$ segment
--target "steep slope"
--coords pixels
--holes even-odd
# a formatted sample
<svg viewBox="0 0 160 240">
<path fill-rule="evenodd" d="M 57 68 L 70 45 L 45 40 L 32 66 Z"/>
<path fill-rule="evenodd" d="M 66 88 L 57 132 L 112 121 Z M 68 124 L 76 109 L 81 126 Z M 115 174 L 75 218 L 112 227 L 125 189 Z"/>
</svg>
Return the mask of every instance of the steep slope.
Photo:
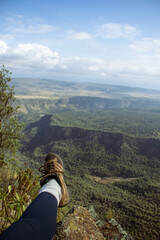
<svg viewBox="0 0 160 240">
<path fill-rule="evenodd" d="M 112 208 L 112 212 L 125 229 L 131 233 L 137 239 L 157 239 L 160 233 L 159 220 L 160 215 L 158 206 L 160 198 L 160 145 L 160 139 L 130 137 L 121 133 L 105 132 L 101 130 L 87 129 L 75 127 L 59 126 L 53 123 L 51 115 L 46 115 L 38 121 L 29 125 L 26 129 L 22 152 L 29 155 L 36 162 L 42 163 L 45 155 L 49 152 L 56 152 L 63 158 L 67 171 L 66 176 L 72 192 L 73 202 L 85 205 L 93 204 L 102 217 L 107 214 L 108 208 Z"/>
<path fill-rule="evenodd" d="M 136 109 L 145 110 L 143 109 L 160 110 L 160 91 L 138 88 L 100 84 L 82 83 L 69 82 L 52 80 L 42 79 L 29 79 L 21 78 L 19 79 L 13 79 L 12 83 L 15 87 L 15 91 L 17 100 L 16 104 L 20 105 L 21 107 L 19 111 L 20 116 L 25 120 L 28 114 L 32 114 L 35 119 L 45 114 L 51 114 L 57 112 L 81 110 L 86 111 L 92 111 L 112 109 Z"/>
<path fill-rule="evenodd" d="M 138 109 L 142 111 L 147 110 L 155 110 L 159 111 L 160 109 L 160 101 L 145 99 L 138 99 L 140 98 L 134 99 L 131 98 L 127 99 L 111 99 L 99 97 L 77 96 L 79 97 L 62 97 L 64 98 L 54 97 L 53 99 L 37 98 L 31 97 L 27 99 L 28 98 L 18 98 L 15 104 L 20 106 L 19 112 L 19 116 L 23 118 L 24 121 L 29 116 L 27 115 L 32 115 L 32 120 L 36 117 L 37 117 L 41 116 L 45 114 L 49 114 L 58 113 L 66 111 L 91 111 L 91 112 L 95 111 L 99 111 L 111 109 L 119 110 L 128 109 Z"/>
</svg>

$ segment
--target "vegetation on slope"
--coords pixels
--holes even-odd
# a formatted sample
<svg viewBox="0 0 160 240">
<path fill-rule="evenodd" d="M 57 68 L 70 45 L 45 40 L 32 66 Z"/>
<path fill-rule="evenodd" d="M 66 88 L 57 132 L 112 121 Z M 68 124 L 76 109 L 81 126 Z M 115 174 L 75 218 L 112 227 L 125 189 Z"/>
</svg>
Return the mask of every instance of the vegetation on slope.
<svg viewBox="0 0 160 240">
<path fill-rule="evenodd" d="M 11 76 L 10 78 L 11 73 L 7 70 L 6 70 L 4 66 L 1 66 L 0 69 L 0 166 L 2 166 L 5 160 L 6 154 L 10 153 L 14 154 L 18 148 L 19 146 L 19 140 L 21 132 L 21 123 L 20 125 L 15 114 L 17 111 L 18 107 L 13 107 L 13 103 L 15 100 L 14 96 L 13 87 L 9 87 L 9 83 L 11 80 Z"/>
<path fill-rule="evenodd" d="M 0 132 L 0 233 L 4 230 L 11 224 L 17 220 L 18 220 L 22 213 L 25 209 L 29 201 L 35 197 L 35 192 L 37 189 L 37 181 L 33 178 L 32 174 L 32 170 L 23 167 L 24 171 L 20 169 L 15 157 L 16 152 L 20 146 L 19 141 L 22 134 L 21 129 L 21 125 L 18 121 L 16 115 L 17 110 L 17 106 L 13 107 L 13 103 L 15 99 L 14 96 L 13 87 L 8 86 L 11 80 L 10 73 L 3 65 L 0 69 Z"/>
<path fill-rule="evenodd" d="M 46 115 L 38 121 L 27 126 L 25 134 L 26 137 L 23 144 L 23 151 L 33 158 L 32 165 L 34 165 L 34 161 L 41 163 L 48 152 L 56 152 L 63 158 L 67 171 L 66 176 L 71 189 L 73 202 L 87 206 L 91 204 L 95 206 L 99 214 L 103 217 L 107 214 L 109 206 L 112 208 L 113 216 L 122 224 L 123 228 L 132 234 L 136 240 L 144 239 L 148 240 L 153 239 L 158 239 L 160 232 L 159 222 L 160 214 L 159 210 L 160 190 L 160 139 L 148 138 L 147 128 L 145 138 L 129 136 L 116 132 L 108 132 L 96 129 L 92 126 L 101 126 L 100 122 L 101 118 L 100 113 L 94 113 L 95 118 L 92 118 L 84 123 L 82 120 L 87 118 L 87 113 L 64 113 L 62 114 Z M 125 124 L 119 113 L 119 126 L 124 128 Z M 134 120 L 130 118 L 128 122 L 133 125 Z M 94 115 L 90 112 L 88 118 Z M 105 182 L 106 178 L 111 180 Z M 96 180 L 98 176 L 100 180 Z"/>
<path fill-rule="evenodd" d="M 51 125 L 56 126 L 74 127 L 78 127 L 86 129 L 99 130 L 109 132 L 118 132 L 127 135 L 135 137 L 160 138 L 160 111 L 128 110 L 127 109 L 121 110 L 116 110 L 111 110 L 91 112 L 78 111 L 74 112 L 64 112 L 56 114 L 56 113 L 52 114 Z"/>
<path fill-rule="evenodd" d="M 21 106 L 19 113 L 19 116 L 26 124 L 28 120 L 32 121 L 36 121 L 41 116 L 47 114 L 60 113 L 68 111 L 84 111 L 89 112 L 109 110 L 130 110 L 138 110 L 144 112 L 144 110 L 157 111 L 157 113 L 160 109 L 160 100 L 145 99 L 137 98 L 114 99 L 110 98 L 94 97 L 81 96 L 75 97 L 62 97 L 58 95 L 53 99 L 37 98 L 34 99 L 34 96 L 30 96 L 29 99 L 19 98 L 16 103 Z"/>
</svg>

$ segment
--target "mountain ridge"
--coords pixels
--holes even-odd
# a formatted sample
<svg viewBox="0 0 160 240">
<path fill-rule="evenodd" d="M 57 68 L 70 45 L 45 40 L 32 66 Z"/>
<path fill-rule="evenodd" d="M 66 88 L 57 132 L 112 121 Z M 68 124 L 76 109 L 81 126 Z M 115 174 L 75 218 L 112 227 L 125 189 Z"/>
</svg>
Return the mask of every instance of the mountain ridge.
<svg viewBox="0 0 160 240">
<path fill-rule="evenodd" d="M 52 140 L 54 142 L 63 139 L 64 141 L 68 139 L 72 140 L 77 146 L 80 139 L 83 148 L 88 146 L 88 143 L 92 141 L 95 136 L 99 138 L 99 143 L 104 145 L 105 149 L 111 153 L 119 153 L 121 150 L 120 146 L 125 143 L 127 148 L 132 148 L 134 143 L 134 138 L 137 143 L 136 147 L 136 151 L 149 157 L 153 156 L 158 157 L 160 154 L 160 139 L 150 138 L 140 138 L 128 136 L 123 133 L 112 132 L 100 130 L 77 127 L 70 126 L 70 127 L 55 125 L 52 124 L 52 115 L 46 115 L 38 121 L 33 123 L 26 127 L 26 135 L 33 136 L 29 131 L 37 126 L 37 135 L 31 137 L 33 141 L 29 141 L 29 145 L 33 148 L 36 146 L 40 146 L 40 141 L 42 146 L 44 146 Z M 138 145 L 142 145 L 138 149 L 140 150 L 138 151 L 137 148 Z M 151 147 L 153 144 L 153 150 Z M 87 141 L 86 143 L 83 139 Z"/>
<path fill-rule="evenodd" d="M 21 77 L 17 78 L 12 78 L 12 83 L 16 88 L 16 86 L 20 86 L 21 84 L 27 86 L 28 84 L 28 83 L 34 86 L 34 82 L 35 83 L 38 85 L 42 85 L 46 86 L 47 85 L 45 82 L 52 85 L 57 84 L 57 86 L 61 86 L 62 87 L 67 86 L 71 87 L 76 86 L 76 85 L 80 87 L 85 86 L 95 89 L 93 88 L 97 87 L 102 88 L 104 91 L 104 87 L 114 91 L 114 90 L 118 90 L 120 89 L 124 91 L 124 90 L 137 91 L 144 91 L 149 92 L 160 93 L 160 90 L 154 89 L 145 88 L 132 86 L 122 85 L 116 85 L 101 83 L 80 82 L 70 81 L 57 80 L 53 79 L 37 78 L 28 78 Z"/>
<path fill-rule="evenodd" d="M 33 79 L 17 78 L 13 78 L 11 85 L 15 86 L 15 92 L 17 97 L 21 96 L 21 98 L 28 96 L 30 97 L 40 96 L 38 97 L 46 96 L 52 98 L 56 96 L 62 97 L 67 96 L 71 97 L 72 96 L 92 96 L 111 98 L 111 99 L 118 98 L 118 99 L 125 98 L 138 98 L 155 99 L 160 100 L 160 90 L 154 90 L 142 88 L 114 85 L 101 84 L 95 83 L 73 82 L 53 80 L 43 79 Z"/>
</svg>

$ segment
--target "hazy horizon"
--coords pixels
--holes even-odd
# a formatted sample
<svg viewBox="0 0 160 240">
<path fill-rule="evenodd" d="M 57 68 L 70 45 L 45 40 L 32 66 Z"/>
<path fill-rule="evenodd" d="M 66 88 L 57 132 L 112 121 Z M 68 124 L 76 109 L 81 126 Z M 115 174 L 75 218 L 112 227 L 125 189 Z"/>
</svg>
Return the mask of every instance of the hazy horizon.
<svg viewBox="0 0 160 240">
<path fill-rule="evenodd" d="M 48 78 L 32 77 L 14 77 L 12 78 L 11 76 L 12 80 L 11 84 L 14 86 L 14 80 L 21 79 L 25 80 L 23 79 L 34 80 L 32 81 L 36 80 L 53 81 L 70 83 L 81 84 L 81 83 L 86 84 L 94 84 L 92 85 L 96 84 L 100 85 L 104 86 L 102 85 L 117 87 L 131 88 L 135 89 L 134 88 L 147 90 L 154 91 L 160 93 L 160 89 L 156 89 L 152 88 L 142 87 L 132 86 L 119 84 L 105 83 L 102 82 L 102 83 L 91 81 L 93 82 L 82 81 L 66 80 L 60 80 Z"/>
<path fill-rule="evenodd" d="M 72 0 L 66 1 L 37 0 L 33 1 L 7 0 L 1 0 L 0 5 L 1 12 L 0 17 L 0 65 L 5 64 L 6 68 L 13 72 L 12 77 L 17 78 L 25 77 L 32 78 L 40 78 L 53 79 L 62 81 L 81 82 L 137 87 L 149 89 L 160 90 L 160 31 L 159 27 L 160 21 L 160 2 L 157 0 L 121 0 L 123 1 L 115 0 L 111 1 L 103 0 L 92 0 L 77 2 Z"/>
</svg>

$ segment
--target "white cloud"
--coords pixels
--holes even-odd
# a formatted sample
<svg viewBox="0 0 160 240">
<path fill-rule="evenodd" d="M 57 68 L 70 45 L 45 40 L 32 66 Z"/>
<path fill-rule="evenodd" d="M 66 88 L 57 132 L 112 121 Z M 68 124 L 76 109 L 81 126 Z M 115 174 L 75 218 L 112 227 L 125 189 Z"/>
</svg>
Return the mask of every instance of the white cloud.
<svg viewBox="0 0 160 240">
<path fill-rule="evenodd" d="M 44 24 L 42 19 L 36 17 L 31 19 L 27 19 L 20 15 L 14 15 L 7 18 L 6 17 L 6 22 L 5 26 L 10 32 L 17 33 L 21 33 L 36 34 L 40 34 L 44 33 L 53 32 L 58 29 L 54 26 L 49 24 Z"/>
<path fill-rule="evenodd" d="M 83 40 L 87 40 L 92 38 L 92 37 L 89 33 L 85 32 L 79 32 L 71 31 L 67 31 L 67 39 Z"/>
<path fill-rule="evenodd" d="M 27 26 L 22 26 L 15 28 L 15 32 L 24 33 L 43 33 L 52 32 L 56 30 L 57 28 L 51 25 L 45 24 L 39 24 L 35 26 L 31 25 Z"/>
<path fill-rule="evenodd" d="M 15 15 L 11 15 L 7 17 L 6 16 L 6 21 L 11 23 L 15 23 L 13 22 L 20 20 L 18 19 L 23 19 L 24 18 L 23 15 L 13 14 Z"/>
<path fill-rule="evenodd" d="M 15 37 L 11 34 L 0 34 L 0 38 L 1 40 L 6 42 L 7 41 L 12 41 L 14 38 Z"/>
<path fill-rule="evenodd" d="M 160 63 L 160 58 L 152 57 L 141 56 L 136 58 L 128 60 L 121 60 L 121 59 L 113 61 L 108 61 L 99 62 L 101 61 L 95 62 L 95 65 L 90 65 L 88 69 L 90 71 L 96 72 L 100 72 L 103 75 L 107 74 L 108 72 L 116 74 L 120 74 L 122 73 L 128 75 L 128 79 L 130 78 L 129 76 L 130 74 L 134 75 L 133 74 L 141 76 L 143 75 L 147 76 L 148 75 L 158 75 L 156 76 L 160 75 L 160 67 L 159 69 Z"/>
<path fill-rule="evenodd" d="M 51 77 L 59 79 L 78 80 L 82 79 L 86 81 L 93 80 L 97 81 L 102 80 L 107 81 L 111 81 L 116 79 L 119 84 L 123 83 L 124 78 L 128 83 L 132 83 L 135 79 L 148 79 L 152 84 L 154 79 L 160 79 L 160 39 L 145 38 L 141 36 L 141 40 L 134 40 L 141 34 L 139 30 L 129 24 L 111 23 L 104 24 L 87 32 L 85 28 L 81 31 L 77 31 L 64 29 L 60 29 L 50 24 L 45 24 L 43 19 L 37 18 L 27 19 L 21 15 L 19 16 L 11 16 L 7 21 L 7 23 L 1 25 L 0 44 L 0 64 L 5 64 L 11 71 L 16 73 L 18 76 L 45 77 Z M 117 39 L 112 46 L 112 41 L 106 41 L 106 39 Z M 54 46 L 53 50 L 46 45 Z M 56 31 L 56 34 L 46 34 Z M 30 43 L 25 44 L 28 38 Z M 59 49 L 61 56 L 56 50 Z M 38 35 L 44 33 L 43 37 Z M 126 38 L 131 42 L 127 43 Z M 66 41 L 67 38 L 71 41 Z M 27 37 L 24 33 L 28 34 Z"/>
<path fill-rule="evenodd" d="M 135 41 L 131 44 L 130 43 L 130 48 L 137 52 L 145 52 L 160 53 L 160 39 L 145 38 L 141 39 L 143 40 Z"/>
<path fill-rule="evenodd" d="M 57 51 L 54 51 L 47 47 L 47 46 L 35 43 L 33 44 L 30 43 L 26 44 L 19 44 L 15 47 L 12 48 L 8 46 L 4 41 L 0 41 L 0 63 L 6 65 L 11 71 L 19 74 L 19 76 L 42 77 L 46 77 L 58 78 L 62 79 L 75 80 L 80 80 L 82 79 L 86 81 L 92 80 L 101 81 L 101 80 L 109 82 L 117 80 L 118 84 L 123 84 L 125 79 L 129 85 L 133 83 L 133 81 L 141 81 L 143 85 L 147 79 L 150 81 L 150 85 L 153 86 L 154 79 L 159 79 L 160 73 L 160 59 L 159 55 L 155 55 L 153 54 L 148 56 L 144 55 L 136 55 L 132 58 L 126 60 L 122 59 L 112 60 L 104 60 L 97 58 L 78 57 L 78 56 L 65 58 L 59 55 Z M 159 41 L 156 41 L 156 44 L 159 45 Z"/>
<path fill-rule="evenodd" d="M 109 39 L 120 38 L 126 38 L 130 40 L 134 39 L 136 36 L 140 34 L 140 32 L 134 27 L 128 24 L 110 23 L 106 23 L 96 28 L 97 35 L 103 38 Z"/>
<path fill-rule="evenodd" d="M 27 56 L 31 57 L 32 55 L 32 59 L 36 59 L 41 60 L 39 59 L 45 57 L 53 58 L 51 57 L 56 57 L 56 58 L 58 57 L 58 53 L 56 52 L 51 51 L 49 48 L 43 45 L 35 43 L 33 44 L 27 43 L 29 44 L 20 44 L 15 48 L 11 50 L 10 49 L 10 53 L 13 55 L 22 56 L 28 57 Z"/>
<path fill-rule="evenodd" d="M 128 24 L 111 23 L 107 23 L 95 28 L 95 32 L 94 30 L 92 34 L 90 34 L 86 32 L 78 32 L 70 30 L 71 31 L 67 31 L 67 37 L 68 39 L 83 40 L 93 39 L 93 38 L 97 39 L 99 38 L 110 39 L 125 38 L 129 40 L 133 40 L 136 36 L 140 35 L 140 31 L 139 31 L 134 27 Z"/>
<path fill-rule="evenodd" d="M 8 48 L 7 44 L 3 41 L 1 39 L 0 41 L 0 55 L 3 54 L 5 54 Z"/>
<path fill-rule="evenodd" d="M 57 51 L 52 51 L 47 47 L 43 45 L 39 44 L 29 44 L 31 43 L 25 44 L 19 44 L 17 47 L 13 48 L 9 48 L 6 43 L 2 42 L 2 44 L 0 41 L 0 49 L 5 49 L 5 51 L 0 51 L 0 60 L 1 64 L 5 64 L 14 69 L 21 69 L 21 73 L 22 71 L 25 76 L 25 70 L 27 69 L 34 72 L 34 69 L 41 68 L 45 69 L 47 71 L 48 68 L 53 68 L 57 65 L 59 64 L 59 55 Z"/>
</svg>

